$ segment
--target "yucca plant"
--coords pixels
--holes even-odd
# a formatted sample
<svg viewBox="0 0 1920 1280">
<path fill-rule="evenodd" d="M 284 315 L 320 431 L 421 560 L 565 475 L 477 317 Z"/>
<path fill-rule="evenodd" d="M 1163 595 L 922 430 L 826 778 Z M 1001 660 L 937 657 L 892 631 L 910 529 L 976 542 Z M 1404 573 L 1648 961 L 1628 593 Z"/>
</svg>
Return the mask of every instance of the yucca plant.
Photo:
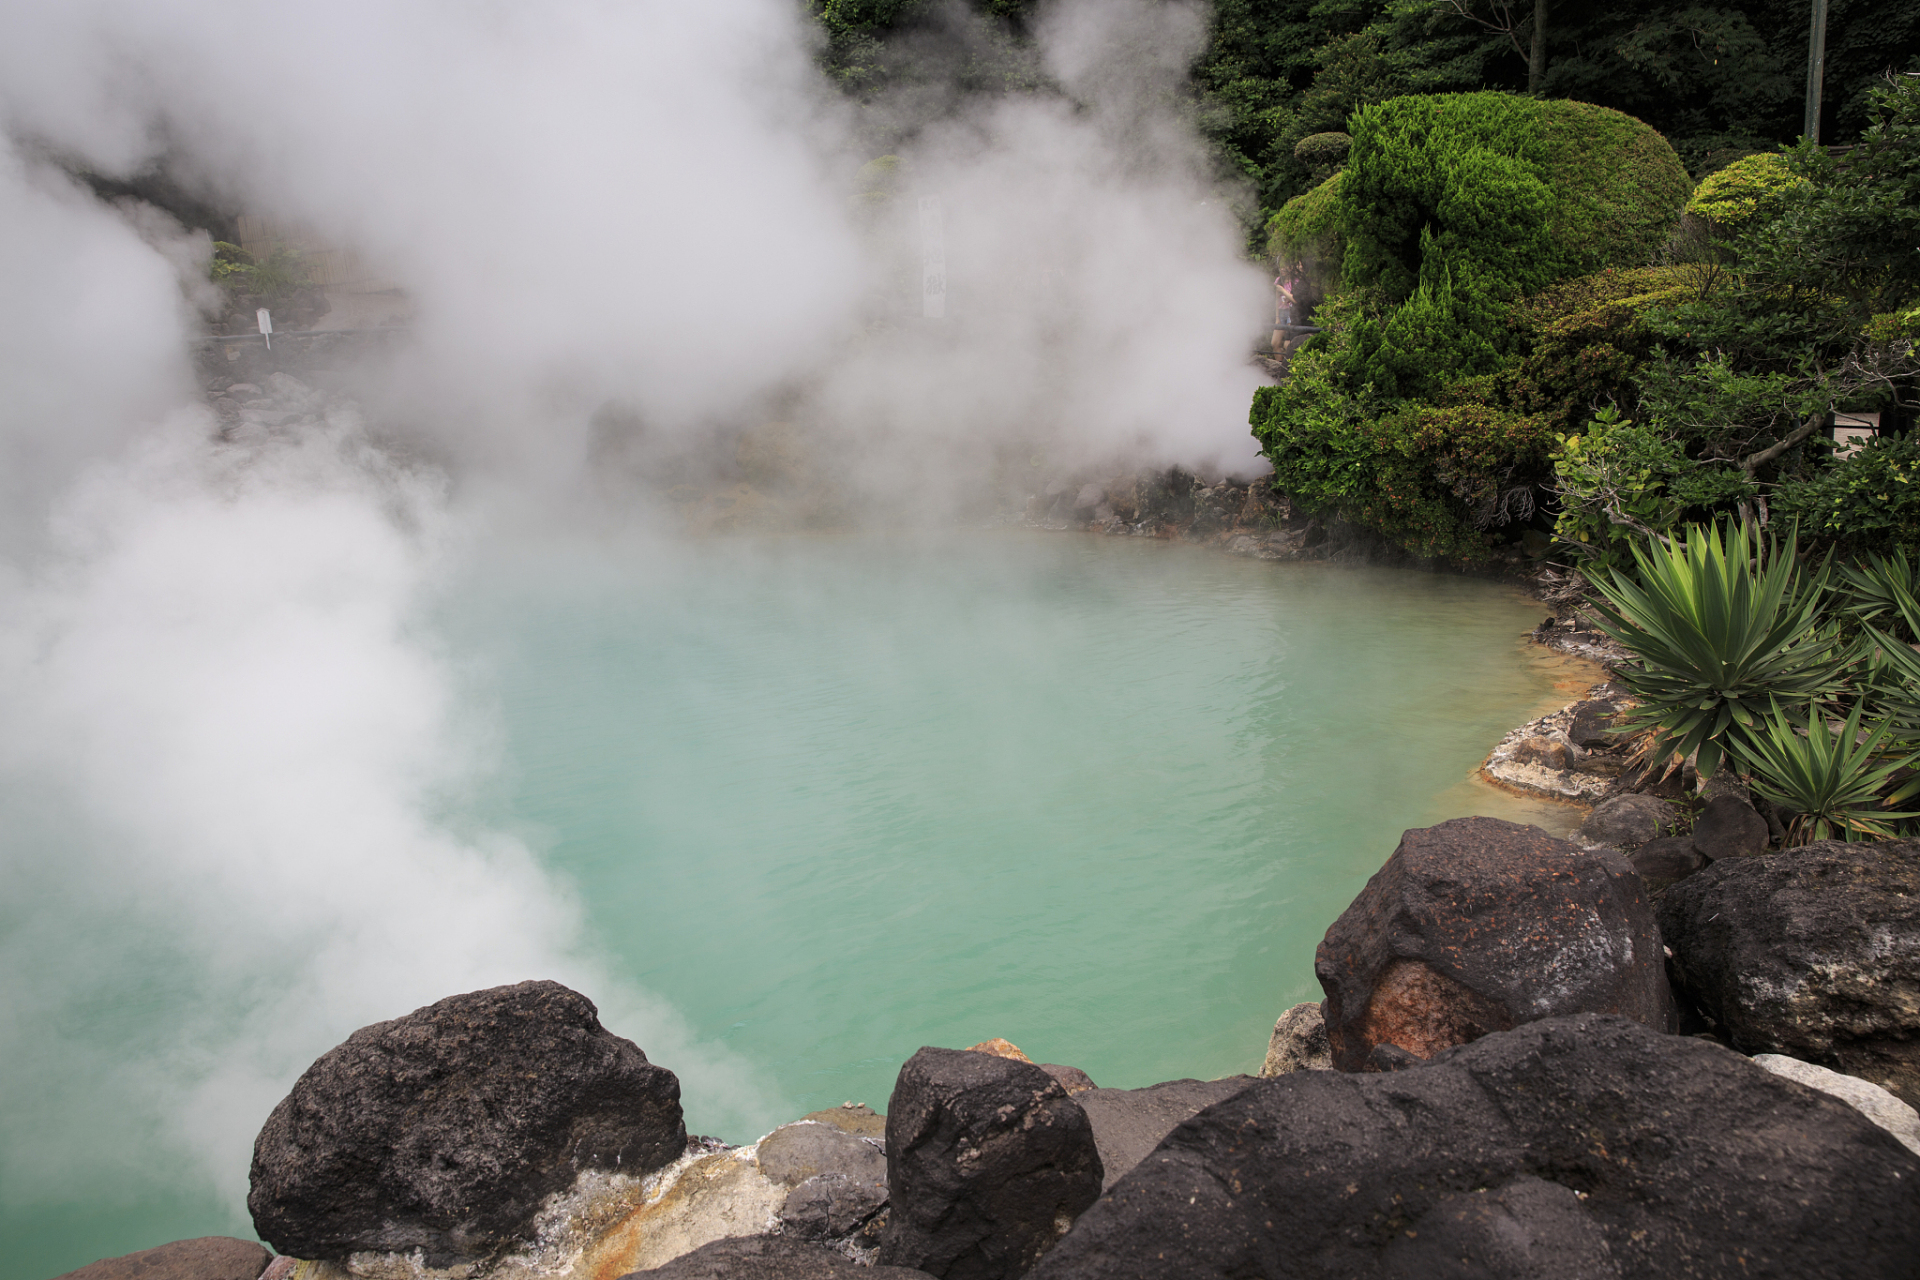
<svg viewBox="0 0 1920 1280">
<path fill-rule="evenodd" d="M 1893 743 L 1891 723 L 1881 722 L 1863 734 L 1861 725 L 1864 703 L 1856 703 L 1837 735 L 1814 706 L 1809 709 L 1805 730 L 1777 706 L 1758 732 L 1739 739 L 1735 750 L 1750 771 L 1753 791 L 1778 805 L 1797 812 L 1787 836 L 1789 845 L 1823 839 L 1894 838 L 1897 822 L 1920 817 L 1920 813 L 1891 811 L 1888 807 L 1920 792 L 1920 778 L 1912 779 L 1883 799 L 1881 793 L 1896 772 L 1915 758 L 1910 748 Z"/>
<path fill-rule="evenodd" d="M 1730 529 L 1688 527 L 1683 540 L 1634 547 L 1639 580 L 1614 570 L 1596 571 L 1592 580 L 1605 602 L 1596 606 L 1602 630 L 1631 651 L 1636 660 L 1617 673 L 1641 705 L 1624 727 L 1652 731 L 1651 754 L 1654 761 L 1698 752 L 1696 768 L 1702 781 L 1716 772 L 1728 746 L 1755 736 L 1778 702 L 1816 703 L 1838 692 L 1856 649 L 1820 626 L 1820 610 L 1828 590 L 1826 566 L 1809 576 L 1798 565 L 1795 540 L 1768 545 L 1763 559 L 1760 539 L 1738 524 Z"/>
</svg>

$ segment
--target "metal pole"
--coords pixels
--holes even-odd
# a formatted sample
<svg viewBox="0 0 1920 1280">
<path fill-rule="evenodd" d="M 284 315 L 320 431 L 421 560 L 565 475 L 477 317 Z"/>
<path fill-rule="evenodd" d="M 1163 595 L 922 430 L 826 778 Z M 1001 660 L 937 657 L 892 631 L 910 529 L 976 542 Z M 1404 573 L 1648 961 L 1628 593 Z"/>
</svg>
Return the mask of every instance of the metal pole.
<svg viewBox="0 0 1920 1280">
<path fill-rule="evenodd" d="M 1803 127 L 1803 136 L 1814 144 L 1818 144 L 1820 136 L 1825 34 L 1828 4 L 1826 0 L 1812 0 L 1812 9 L 1805 113 Z"/>
</svg>

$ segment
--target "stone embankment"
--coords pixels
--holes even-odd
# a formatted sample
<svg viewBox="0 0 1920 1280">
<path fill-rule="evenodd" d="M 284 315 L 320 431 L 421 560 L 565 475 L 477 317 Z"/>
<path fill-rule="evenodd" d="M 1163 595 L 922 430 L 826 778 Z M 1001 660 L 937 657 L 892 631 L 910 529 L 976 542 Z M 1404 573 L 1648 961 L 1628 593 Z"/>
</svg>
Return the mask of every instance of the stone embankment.
<svg viewBox="0 0 1920 1280">
<path fill-rule="evenodd" d="M 989 1280 L 1185 1276 L 1912 1277 L 1920 1232 L 1920 841 L 1754 848 L 1766 825 L 1734 795 L 1707 804 L 1685 837 L 1706 866 L 1657 890 L 1621 846 L 1682 839 L 1673 801 L 1633 792 L 1595 810 L 1587 844 L 1485 817 L 1411 831 L 1322 941 L 1315 967 L 1327 999 L 1280 1015 L 1260 1075 L 1110 1090 L 1070 1066 L 1035 1064 L 1008 1042 L 919 1050 L 902 1067 L 885 1116 L 852 1104 L 807 1116 L 741 1148 L 685 1133 L 674 1074 L 602 1027 L 587 998 L 547 981 L 460 995 L 359 1032 L 317 1061 L 270 1117 L 256 1145 L 250 1208 L 276 1259 L 242 1241 L 187 1241 L 83 1269 L 74 1280 L 591 1280 L 751 1277 Z"/>
</svg>

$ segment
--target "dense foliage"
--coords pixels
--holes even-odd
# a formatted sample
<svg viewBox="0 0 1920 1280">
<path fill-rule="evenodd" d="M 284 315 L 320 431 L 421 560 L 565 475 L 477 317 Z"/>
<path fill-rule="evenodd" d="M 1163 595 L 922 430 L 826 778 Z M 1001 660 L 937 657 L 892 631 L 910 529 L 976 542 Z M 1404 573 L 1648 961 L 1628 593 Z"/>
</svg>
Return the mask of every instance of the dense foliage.
<svg viewBox="0 0 1920 1280">
<path fill-rule="evenodd" d="M 1319 317 L 1332 333 L 1294 359 L 1286 385 L 1259 393 L 1251 420 L 1284 490 L 1309 505 L 1336 507 L 1422 554 L 1474 557 L 1488 546 L 1489 531 L 1531 518 L 1550 450 L 1584 396 L 1617 384 L 1649 342 L 1631 305 L 1685 287 L 1671 280 L 1628 274 L 1592 277 L 1584 288 L 1552 290 L 1567 277 L 1654 254 L 1691 188 L 1670 148 L 1646 126 L 1604 108 L 1485 93 L 1400 98 L 1356 112 L 1345 170 L 1288 205 L 1275 220 L 1274 243 L 1283 256 L 1339 264 L 1331 286 L 1340 298 Z"/>
<path fill-rule="evenodd" d="M 1313 134 L 1344 129 L 1354 110 L 1400 96 L 1492 89 L 1526 91 L 1532 36 L 1532 5 L 1492 6 L 1484 0 L 1216 0 L 1212 43 L 1194 72 L 1196 83 L 1219 109 L 1205 118 L 1228 167 L 1253 183 L 1265 218 L 1318 180 L 1295 155 L 1296 144 Z M 1809 18 L 1805 0 L 1742 0 L 1736 3 L 1668 3 L 1644 0 L 1580 6 L 1561 0 L 1550 7 L 1539 96 L 1609 106 L 1644 121 L 1669 139 L 1692 173 L 1703 174 L 1742 154 L 1793 142 L 1800 134 Z M 1822 142 L 1852 141 L 1869 122 L 1872 89 L 1886 70 L 1920 70 L 1920 7 L 1855 0 L 1830 0 Z"/>
</svg>

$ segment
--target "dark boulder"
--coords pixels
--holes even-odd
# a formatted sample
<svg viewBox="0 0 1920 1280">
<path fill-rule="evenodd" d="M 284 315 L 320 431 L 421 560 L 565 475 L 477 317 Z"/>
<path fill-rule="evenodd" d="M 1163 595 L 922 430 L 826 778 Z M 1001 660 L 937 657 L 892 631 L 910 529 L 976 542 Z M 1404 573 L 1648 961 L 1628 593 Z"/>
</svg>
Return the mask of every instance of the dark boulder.
<svg viewBox="0 0 1920 1280">
<path fill-rule="evenodd" d="M 1316 973 L 1326 993 L 1325 1018 L 1333 1065 L 1342 1072 L 1380 1069 L 1372 1057 L 1377 1046 L 1393 1045 L 1422 1059 L 1485 1034 L 1541 1018 L 1580 1012 L 1617 1013 L 1666 1031 L 1677 1029 L 1677 1013 L 1666 978 L 1659 935 L 1641 879 L 1617 853 L 1586 851 L 1536 828 L 1478 816 L 1407 831 L 1398 848 L 1326 934 L 1316 954 Z"/>
<path fill-rule="evenodd" d="M 1593 843 L 1625 848 L 1634 847 L 1661 836 L 1673 834 L 1682 829 L 1680 813 L 1675 805 L 1653 796 L 1637 793 L 1626 793 L 1604 800 L 1593 809 L 1578 832 L 1582 838 Z"/>
<path fill-rule="evenodd" d="M 1061 1064 L 1041 1063 L 1038 1066 L 1062 1085 L 1070 1096 L 1091 1090 L 1098 1087 L 1088 1074 L 1076 1067 Z"/>
<path fill-rule="evenodd" d="M 759 1167 L 768 1178 L 792 1186 L 823 1173 L 839 1173 L 862 1182 L 885 1185 L 887 1162 L 876 1145 L 830 1124 L 802 1121 L 777 1128 L 758 1144 L 756 1154 Z"/>
<path fill-rule="evenodd" d="M 1567 732 L 1569 740 L 1584 750 L 1612 746 L 1618 741 L 1614 728 L 1614 720 L 1617 713 L 1616 705 L 1608 701 L 1588 700 L 1574 704 Z"/>
<path fill-rule="evenodd" d="M 924 1280 L 926 1272 L 891 1266 L 861 1266 L 842 1254 L 815 1243 L 784 1236 L 729 1237 L 712 1242 L 656 1268 L 628 1273 L 619 1280 Z"/>
<path fill-rule="evenodd" d="M 1725 859 L 1667 891 L 1658 909 L 1663 936 L 1673 953 L 1671 966 L 1682 993 L 1744 1053 L 1774 1052 L 1823 1065 L 1875 1082 L 1913 1105 L 1920 1105 L 1920 840 L 1869 843 L 1820 842 L 1773 854 Z"/>
<path fill-rule="evenodd" d="M 1633 851 L 1628 858 L 1635 870 L 1650 887 L 1668 884 L 1685 878 L 1706 866 L 1709 861 L 1695 846 L 1690 836 L 1668 836 L 1649 841 Z"/>
<path fill-rule="evenodd" d="M 1912 1277 L 1920 1254 L 1920 1158 L 1840 1101 L 1783 1081 L 1717 1044 L 1658 1033 L 1622 1017 L 1581 1015 L 1542 1021 L 1476 1041 L 1414 1068 L 1378 1076 L 1303 1071 L 1259 1082 L 1185 1123 L 1095 1205 L 1032 1273 L 1033 1280 L 1297 1277 L 1562 1277 L 1697 1278 Z"/>
<path fill-rule="evenodd" d="M 1253 1077 L 1239 1076 L 1216 1081 L 1178 1080 L 1137 1089 L 1097 1089 L 1076 1097 L 1087 1114 L 1103 1167 L 1103 1189 L 1109 1188 L 1151 1152 L 1170 1131 L 1208 1106 L 1237 1094 L 1249 1084 Z"/>
<path fill-rule="evenodd" d="M 887 1189 L 884 1184 L 854 1178 L 841 1173 L 830 1172 L 814 1176 L 799 1183 L 783 1203 L 778 1215 L 788 1231 L 806 1238 L 846 1237 L 858 1230 L 887 1202 Z"/>
<path fill-rule="evenodd" d="M 1765 851 L 1771 838 L 1768 823 L 1748 802 L 1736 795 L 1723 794 L 1708 801 L 1692 827 L 1691 842 L 1708 861 L 1716 861 L 1723 858 L 1754 855 Z"/>
<path fill-rule="evenodd" d="M 1087 1114 L 1051 1076 L 1033 1064 L 982 1052 L 924 1047 L 902 1066 L 888 1109 L 886 1138 L 891 1210 L 877 1259 L 884 1264 L 915 1267 L 952 1280 L 995 1280 L 1024 1274 L 1101 1192 L 1102 1164 Z"/>
<path fill-rule="evenodd" d="M 314 1063 L 270 1115 L 255 1144 L 248 1202 L 258 1233 L 285 1254 L 336 1261 L 355 1251 L 422 1251 L 427 1266 L 442 1267 L 478 1258 L 525 1234 L 542 1200 L 590 1168 L 643 1174 L 680 1157 L 687 1142 L 675 1075 L 649 1063 L 638 1046 L 603 1029 L 590 1000 L 556 983 L 539 980 L 451 997 L 398 1019 L 362 1028 Z"/>
<path fill-rule="evenodd" d="M 57 1280 L 257 1280 L 272 1259 L 270 1252 L 258 1243 L 225 1237 L 207 1237 L 173 1242 L 130 1254 L 97 1261 L 61 1276 Z"/>
</svg>

